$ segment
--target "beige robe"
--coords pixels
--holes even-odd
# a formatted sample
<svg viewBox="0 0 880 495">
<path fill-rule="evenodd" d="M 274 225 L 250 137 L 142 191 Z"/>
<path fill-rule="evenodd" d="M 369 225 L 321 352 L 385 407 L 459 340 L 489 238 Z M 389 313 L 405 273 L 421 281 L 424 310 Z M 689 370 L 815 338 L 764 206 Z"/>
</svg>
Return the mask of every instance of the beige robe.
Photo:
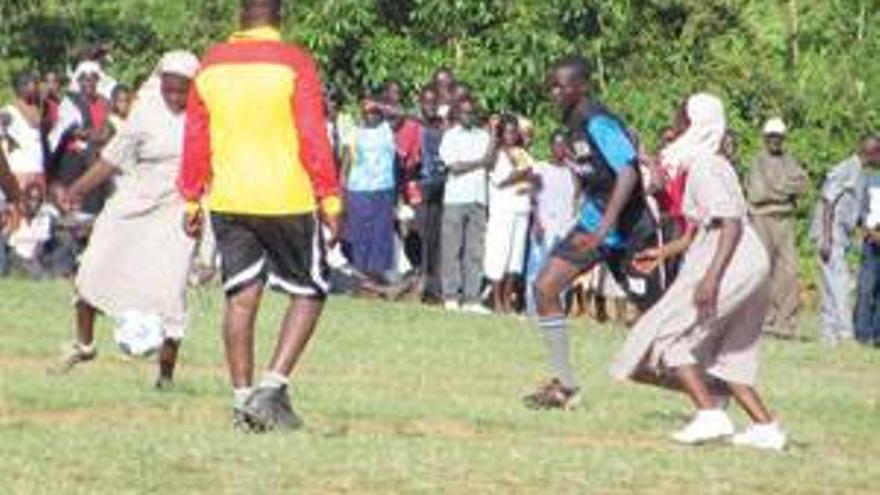
<svg viewBox="0 0 880 495">
<path fill-rule="evenodd" d="M 98 217 L 75 282 L 78 296 L 112 317 L 132 310 L 161 316 L 166 337 L 180 340 L 184 336 L 187 320 L 186 297 L 187 280 L 194 244 L 183 232 L 184 203 L 176 193 L 175 182 L 181 163 L 184 129 L 184 115 L 173 115 L 159 95 L 139 100 L 131 115 L 102 153 L 103 160 L 120 168 L 116 191 Z"/>
<path fill-rule="evenodd" d="M 769 263 L 765 248 L 747 220 L 747 206 L 735 172 L 729 163 L 719 156 L 705 156 L 691 168 L 686 188 L 684 207 L 686 215 L 700 227 L 695 239 L 688 251 L 679 276 L 661 300 L 636 323 L 623 347 L 615 357 L 610 370 L 612 377 L 622 380 L 630 378 L 640 370 L 647 370 L 659 375 L 668 369 L 686 365 L 698 364 L 713 376 L 734 383 L 753 384 L 757 373 L 758 347 L 763 320 L 768 307 L 767 282 Z M 712 227 L 712 220 L 736 217 L 744 222 L 743 234 L 721 283 L 716 318 L 710 321 L 699 321 L 697 309 L 693 301 L 695 292 L 714 257 L 720 240 L 720 230 Z"/>
</svg>

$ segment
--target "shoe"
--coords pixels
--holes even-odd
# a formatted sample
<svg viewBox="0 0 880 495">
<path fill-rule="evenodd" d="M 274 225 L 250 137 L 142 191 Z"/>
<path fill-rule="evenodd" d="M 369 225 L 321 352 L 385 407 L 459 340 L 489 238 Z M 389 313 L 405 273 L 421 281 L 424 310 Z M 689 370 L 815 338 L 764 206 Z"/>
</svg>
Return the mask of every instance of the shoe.
<svg viewBox="0 0 880 495">
<path fill-rule="evenodd" d="M 446 311 L 455 312 L 461 311 L 461 305 L 456 301 L 452 300 L 448 300 L 446 301 L 445 301 L 443 306 Z"/>
<path fill-rule="evenodd" d="M 750 447 L 756 449 L 780 451 L 784 450 L 787 444 L 787 435 L 776 422 L 768 424 L 753 424 L 743 431 L 734 435 L 731 439 L 732 444 L 736 446 Z"/>
<path fill-rule="evenodd" d="M 77 341 L 73 341 L 63 345 L 61 349 L 60 356 L 57 362 L 48 369 L 49 373 L 57 375 L 68 373 L 74 367 L 78 364 L 94 360 L 97 353 L 94 345 L 90 346 L 86 346 Z"/>
<path fill-rule="evenodd" d="M 300 417 L 293 411 L 286 386 L 280 387 L 261 387 L 256 389 L 244 404 L 244 412 L 247 420 L 253 425 L 255 430 L 260 432 L 277 431 L 292 431 L 300 428 L 303 423 Z"/>
<path fill-rule="evenodd" d="M 254 426 L 249 419 L 244 409 L 239 407 L 233 407 L 233 429 L 238 432 L 248 434 L 257 432 Z"/>
<path fill-rule="evenodd" d="M 672 435 L 672 439 L 676 442 L 689 445 L 694 445 L 716 440 L 733 435 L 735 431 L 735 428 L 727 413 L 719 409 L 698 411 L 691 422 L 684 428 L 676 432 Z"/>
<path fill-rule="evenodd" d="M 530 409 L 542 410 L 559 409 L 569 411 L 575 409 L 580 402 L 581 397 L 578 389 L 568 389 L 564 387 L 558 379 L 555 378 L 546 384 L 541 386 L 534 392 L 523 397 L 522 399 L 525 406 Z"/>
<path fill-rule="evenodd" d="M 171 377 L 160 376 L 155 383 L 154 387 L 158 391 L 171 391 L 174 387 L 174 383 Z"/>
<path fill-rule="evenodd" d="M 481 315 L 493 315 L 492 311 L 487 308 L 481 304 L 477 303 L 471 303 L 463 306 L 462 311 L 472 314 Z"/>
</svg>

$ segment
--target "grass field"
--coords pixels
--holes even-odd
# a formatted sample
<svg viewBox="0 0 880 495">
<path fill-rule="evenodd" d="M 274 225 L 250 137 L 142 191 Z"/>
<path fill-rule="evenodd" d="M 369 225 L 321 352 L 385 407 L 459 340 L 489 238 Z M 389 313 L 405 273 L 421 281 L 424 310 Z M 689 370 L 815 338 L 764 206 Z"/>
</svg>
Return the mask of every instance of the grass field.
<svg viewBox="0 0 880 495">
<path fill-rule="evenodd" d="M 686 419 L 686 403 L 670 394 L 611 383 L 606 377 L 606 363 L 623 338 L 623 332 L 579 320 L 574 326 L 576 357 L 586 390 L 584 407 L 572 413 L 541 413 L 522 409 L 517 398 L 543 378 L 543 351 L 530 325 L 515 319 L 450 315 L 421 307 L 342 299 L 332 301 L 317 337 L 297 374 L 295 401 L 307 424 L 303 431 L 287 435 L 247 436 L 231 432 L 228 390 L 218 331 L 221 301 L 216 291 L 192 293 L 192 332 L 184 347 L 176 391 L 161 394 L 152 389 L 153 364 L 122 360 L 112 345 L 109 325 L 101 324 L 99 360 L 63 378 L 48 377 L 44 370 L 71 329 L 70 288 L 65 284 L 0 281 L 0 494 L 153 494 L 398 493 L 781 494 L 880 494 L 880 353 L 851 347 L 828 351 L 816 343 L 766 342 L 762 384 L 767 398 L 791 432 L 794 444 L 784 455 L 737 450 L 723 444 L 690 449 L 671 444 L 666 436 Z M 275 295 L 268 300 L 259 323 L 259 356 L 267 355 L 284 301 Z M 804 329 L 815 335 L 815 321 L 809 320 Z"/>
</svg>

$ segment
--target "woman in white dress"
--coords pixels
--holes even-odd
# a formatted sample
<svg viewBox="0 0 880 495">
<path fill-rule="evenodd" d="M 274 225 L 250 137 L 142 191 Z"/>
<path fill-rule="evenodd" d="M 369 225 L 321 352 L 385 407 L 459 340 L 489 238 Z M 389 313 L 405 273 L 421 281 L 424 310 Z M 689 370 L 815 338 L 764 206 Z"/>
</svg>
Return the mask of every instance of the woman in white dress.
<svg viewBox="0 0 880 495">
<path fill-rule="evenodd" d="M 128 119 L 104 150 L 98 163 L 72 185 L 65 196 L 68 206 L 75 207 L 90 190 L 115 175 L 117 190 L 98 218 L 75 281 L 78 299 L 76 305 L 77 331 L 75 340 L 65 348 L 56 370 L 64 373 L 79 363 L 91 360 L 97 355 L 93 338 L 95 318 L 99 312 L 120 320 L 132 315 L 144 315 L 161 320 L 164 341 L 159 353 L 159 377 L 156 388 L 166 388 L 171 385 L 178 349 L 187 325 L 186 286 L 194 245 L 180 227 L 184 212 L 184 203 L 176 193 L 175 182 L 181 163 L 184 136 L 185 110 L 190 84 L 198 69 L 198 58 L 187 52 L 170 52 L 163 57 L 150 79 L 139 92 L 139 98 Z"/>
<path fill-rule="evenodd" d="M 764 404 L 755 388 L 761 332 L 769 301 L 767 289 L 769 258 L 763 245 L 748 221 L 748 209 L 736 172 L 720 150 L 727 126 L 723 104 L 717 97 L 699 93 L 688 100 L 683 133 L 663 154 L 663 158 L 688 170 L 683 210 L 691 225 L 684 238 L 642 254 L 640 261 L 644 270 L 655 270 L 664 259 L 685 253 L 685 260 L 680 273 L 663 298 L 643 316 L 633 329 L 611 368 L 612 377 L 665 387 L 684 392 L 698 410 L 690 424 L 672 436 L 679 443 L 694 444 L 731 436 L 734 444 L 780 451 L 786 445 L 786 436 Z M 734 426 L 724 409 L 725 398 L 732 395 L 753 422 L 744 432 L 734 435 Z"/>
</svg>

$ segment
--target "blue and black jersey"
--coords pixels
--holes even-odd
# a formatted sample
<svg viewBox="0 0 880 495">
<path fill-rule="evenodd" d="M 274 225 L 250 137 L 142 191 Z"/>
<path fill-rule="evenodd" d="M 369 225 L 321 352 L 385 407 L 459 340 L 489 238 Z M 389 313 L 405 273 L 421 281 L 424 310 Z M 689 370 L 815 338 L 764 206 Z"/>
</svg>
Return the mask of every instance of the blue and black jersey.
<svg viewBox="0 0 880 495">
<path fill-rule="evenodd" d="M 638 162 L 638 154 L 636 147 L 625 126 L 619 118 L 600 106 L 594 106 L 584 118 L 580 129 L 575 132 L 575 148 L 589 148 L 589 159 L 583 163 L 579 174 L 582 182 L 584 198 L 579 217 L 579 228 L 594 234 L 600 228 L 605 211 L 614 189 L 617 176 L 631 166 L 639 175 Z M 627 249 L 636 229 L 647 227 L 646 222 L 651 223 L 644 196 L 641 181 L 637 182 L 636 188 L 621 214 L 616 226 L 609 233 L 605 241 L 606 246 L 617 249 Z"/>
</svg>

